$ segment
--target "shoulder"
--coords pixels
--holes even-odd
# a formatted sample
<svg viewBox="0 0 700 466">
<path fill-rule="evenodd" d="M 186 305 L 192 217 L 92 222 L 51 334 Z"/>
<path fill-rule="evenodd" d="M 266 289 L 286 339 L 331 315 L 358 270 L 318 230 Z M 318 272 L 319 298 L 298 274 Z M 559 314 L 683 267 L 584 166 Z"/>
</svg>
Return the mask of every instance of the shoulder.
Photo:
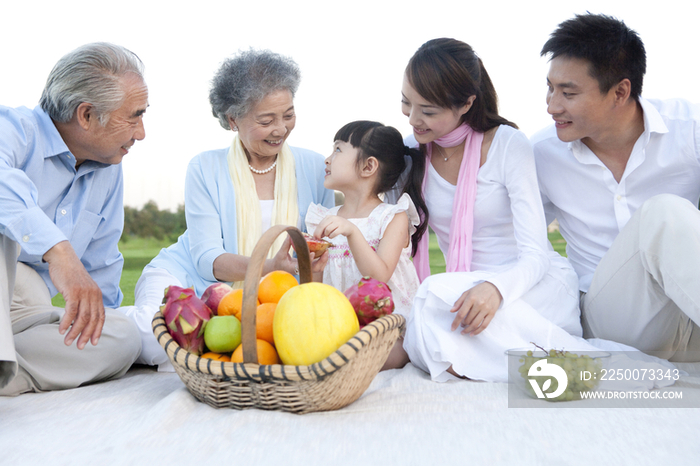
<svg viewBox="0 0 700 466">
<path fill-rule="evenodd" d="M 562 142 L 558 137 L 554 126 L 553 124 L 537 132 L 529 139 L 532 146 L 536 161 L 542 159 L 556 157 L 569 153 L 569 143 Z"/>
<path fill-rule="evenodd" d="M 683 99 L 669 99 L 665 100 L 653 99 L 639 99 L 646 113 L 655 109 L 664 120 L 700 120 L 700 106 Z"/>
<path fill-rule="evenodd" d="M 205 151 L 200 153 L 195 156 L 190 160 L 190 164 L 199 164 L 216 162 L 227 161 L 227 159 L 229 148 L 224 148 L 220 149 L 217 149 Z"/>
<path fill-rule="evenodd" d="M 0 133 L 4 138 L 11 134 L 23 134 L 32 133 L 36 134 L 40 133 L 43 126 L 41 117 L 45 117 L 50 123 L 50 119 L 38 106 L 35 110 L 31 110 L 25 107 L 12 108 L 10 107 L 0 106 Z"/>
<path fill-rule="evenodd" d="M 204 176 L 211 176 L 215 177 L 223 175 L 228 176 L 228 148 L 221 149 L 218 149 L 205 151 L 198 154 L 191 159 L 188 164 L 188 172 L 199 172 Z"/>
<path fill-rule="evenodd" d="M 510 142 L 523 143 L 530 145 L 530 143 L 526 135 L 521 131 L 508 125 L 501 125 L 497 127 L 496 126 L 492 141 L 496 141 L 510 143 Z"/>
<path fill-rule="evenodd" d="M 559 140 L 556 134 L 556 130 L 554 124 L 551 124 L 546 127 L 541 129 L 531 136 L 530 141 L 533 147 L 540 144 L 544 143 L 549 142 L 553 139 Z"/>
<path fill-rule="evenodd" d="M 494 156 L 495 154 L 502 153 L 506 155 L 512 155 L 516 156 L 525 153 L 531 153 L 532 151 L 530 142 L 527 137 L 522 131 L 507 125 L 501 125 L 489 131 L 495 131 L 490 135 L 491 139 L 489 152 L 489 156 Z"/>
</svg>

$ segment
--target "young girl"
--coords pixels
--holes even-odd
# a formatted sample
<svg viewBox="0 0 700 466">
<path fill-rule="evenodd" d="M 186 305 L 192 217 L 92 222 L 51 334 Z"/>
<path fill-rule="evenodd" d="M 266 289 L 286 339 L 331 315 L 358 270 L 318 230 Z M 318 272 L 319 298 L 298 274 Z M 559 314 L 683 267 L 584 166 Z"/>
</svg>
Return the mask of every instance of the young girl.
<svg viewBox="0 0 700 466">
<path fill-rule="evenodd" d="M 425 233 L 428 215 L 420 190 L 420 177 L 411 176 L 421 170 L 425 159 L 419 152 L 404 145 L 401 134 L 394 128 L 372 121 L 356 121 L 346 125 L 335 134 L 333 153 L 326 160 L 325 188 L 341 191 L 345 195 L 344 205 L 328 209 L 320 205 L 311 204 L 306 216 L 307 230 L 318 238 L 329 238 L 333 244 L 329 249 L 329 258 L 323 273 L 323 282 L 343 291 L 355 284 L 364 276 L 370 276 L 389 285 L 392 291 L 396 313 L 408 315 L 419 283 L 416 271 L 410 259 L 412 239 L 415 245 Z M 396 184 L 407 164 L 404 156 L 409 156 L 412 160 L 408 181 L 396 205 L 384 203 L 378 196 Z"/>
</svg>

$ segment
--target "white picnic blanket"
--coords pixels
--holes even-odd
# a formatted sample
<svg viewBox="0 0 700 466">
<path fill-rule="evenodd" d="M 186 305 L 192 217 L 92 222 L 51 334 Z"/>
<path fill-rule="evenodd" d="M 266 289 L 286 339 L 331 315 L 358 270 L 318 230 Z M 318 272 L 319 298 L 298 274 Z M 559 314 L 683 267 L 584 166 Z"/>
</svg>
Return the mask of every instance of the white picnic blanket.
<svg viewBox="0 0 700 466">
<path fill-rule="evenodd" d="M 0 398 L 0 464 L 13 466 L 86 464 L 97 465 L 217 465 L 222 464 L 279 465 L 481 465 L 588 465 L 592 464 L 639 465 L 650 464 L 697 465 L 700 460 L 700 410 L 685 408 L 654 408 L 651 400 L 646 408 L 576 409 L 589 401 L 574 401 L 566 406 L 535 400 L 537 408 L 508 408 L 508 384 L 461 381 L 434 384 L 426 374 L 409 364 L 403 369 L 379 373 L 361 399 L 338 411 L 300 415 L 251 409 L 243 411 L 212 408 L 195 400 L 175 373 L 158 373 L 151 367 L 135 366 L 121 379 L 71 390 Z M 687 373 L 673 386 L 659 390 L 684 389 L 685 401 L 700 407 L 700 364 L 679 364 Z"/>
</svg>

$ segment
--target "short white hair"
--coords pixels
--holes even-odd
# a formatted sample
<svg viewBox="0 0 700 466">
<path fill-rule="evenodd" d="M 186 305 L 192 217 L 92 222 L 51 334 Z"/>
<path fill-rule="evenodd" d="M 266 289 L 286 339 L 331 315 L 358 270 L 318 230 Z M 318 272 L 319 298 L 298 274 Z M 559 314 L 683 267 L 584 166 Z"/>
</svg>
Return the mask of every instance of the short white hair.
<svg viewBox="0 0 700 466">
<path fill-rule="evenodd" d="M 108 43 L 99 42 L 84 45 L 67 54 L 58 61 L 49 75 L 40 100 L 40 106 L 54 121 L 64 123 L 70 121 L 79 105 L 85 101 L 93 105 L 97 118 L 101 125 L 105 125 L 109 119 L 110 114 L 122 105 L 124 97 L 124 91 L 121 80 L 127 73 L 134 73 L 143 80 L 144 67 L 137 55 L 123 47 Z"/>
</svg>

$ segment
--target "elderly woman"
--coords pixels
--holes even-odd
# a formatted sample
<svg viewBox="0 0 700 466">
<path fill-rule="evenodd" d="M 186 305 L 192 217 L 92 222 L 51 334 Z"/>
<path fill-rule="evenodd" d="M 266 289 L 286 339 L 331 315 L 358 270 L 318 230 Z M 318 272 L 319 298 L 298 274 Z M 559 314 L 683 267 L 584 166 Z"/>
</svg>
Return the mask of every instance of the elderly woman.
<svg viewBox="0 0 700 466">
<path fill-rule="evenodd" d="M 244 278 L 253 248 L 264 231 L 276 224 L 302 226 L 309 203 L 320 203 L 329 207 L 334 205 L 334 194 L 323 186 L 325 172 L 324 157 L 312 151 L 288 146 L 286 140 L 294 128 L 296 119 L 293 99 L 300 80 L 298 67 L 292 60 L 270 52 L 250 50 L 225 61 L 214 77 L 209 97 L 213 113 L 223 127 L 235 133 L 231 147 L 201 153 L 192 159 L 188 167 L 185 188 L 185 208 L 188 229 L 175 244 L 161 251 L 144 270 L 135 288 L 135 306 L 122 308 L 136 323 L 141 333 L 143 349 L 137 362 L 168 369 L 169 361 L 152 333 L 151 321 L 163 298 L 163 290 L 170 285 L 193 287 L 199 296 L 214 282 L 241 282 Z M 297 261 L 289 255 L 291 243 L 288 237 L 280 237 L 271 249 L 262 273 L 280 269 L 297 275 Z M 314 269 L 322 269 L 325 258 L 315 260 Z"/>
</svg>

